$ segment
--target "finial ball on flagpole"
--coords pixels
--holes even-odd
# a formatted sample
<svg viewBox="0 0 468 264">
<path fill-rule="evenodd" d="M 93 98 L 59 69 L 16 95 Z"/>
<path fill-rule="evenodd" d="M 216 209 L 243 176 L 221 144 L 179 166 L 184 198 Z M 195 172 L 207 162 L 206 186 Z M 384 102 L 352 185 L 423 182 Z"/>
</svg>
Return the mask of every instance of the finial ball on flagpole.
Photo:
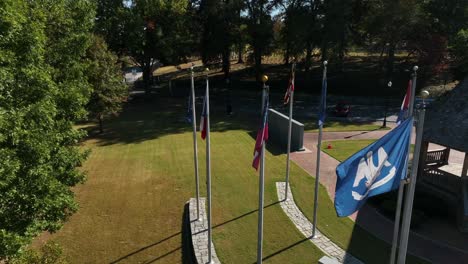
<svg viewBox="0 0 468 264">
<path fill-rule="evenodd" d="M 421 93 L 421 97 L 424 98 L 425 98 L 429 97 L 430 93 L 426 90 L 422 90 Z"/>
<path fill-rule="evenodd" d="M 205 71 L 208 72 L 209 70 L 209 68 L 205 68 Z"/>
<path fill-rule="evenodd" d="M 263 75 L 262 78 L 262 82 L 265 83 L 268 81 L 268 76 L 267 75 Z"/>
<path fill-rule="evenodd" d="M 390 80 L 388 83 L 388 87 L 392 87 L 392 82 Z"/>
<path fill-rule="evenodd" d="M 324 66 L 327 66 L 328 65 L 328 61 L 326 60 L 323 62 Z"/>
<path fill-rule="evenodd" d="M 415 71 L 416 71 L 420 68 L 418 66 L 414 66 L 413 69 Z"/>
</svg>

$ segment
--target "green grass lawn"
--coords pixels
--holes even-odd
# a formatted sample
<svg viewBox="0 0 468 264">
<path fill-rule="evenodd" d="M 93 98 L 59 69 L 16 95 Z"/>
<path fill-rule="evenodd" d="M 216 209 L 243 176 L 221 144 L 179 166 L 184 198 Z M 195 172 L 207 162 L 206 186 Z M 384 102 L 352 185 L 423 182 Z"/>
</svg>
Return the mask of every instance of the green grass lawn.
<svg viewBox="0 0 468 264">
<path fill-rule="evenodd" d="M 345 140 L 323 141 L 321 149 L 327 154 L 339 161 L 344 161 L 355 153 L 376 141 L 376 139 L 359 139 L 355 140 Z M 414 150 L 414 144 L 411 144 L 410 148 L 411 154 Z M 332 149 L 327 148 L 328 144 L 332 144 Z M 412 156 L 410 154 L 410 159 Z"/>
<path fill-rule="evenodd" d="M 357 140 L 345 140 L 327 141 L 323 141 L 321 149 L 327 154 L 339 161 L 343 161 L 355 153 L 376 141 L 375 139 L 359 139 Z M 330 149 L 327 148 L 328 144 L 331 144 L 332 148 Z"/>
<path fill-rule="evenodd" d="M 105 124 L 105 135 L 93 136 L 85 142 L 83 147 L 93 150 L 83 169 L 89 173 L 87 183 L 75 188 L 76 198 L 80 205 L 79 211 L 68 220 L 60 231 L 52 235 L 44 235 L 35 241 L 36 246 L 50 238 L 61 244 L 71 263 L 190 263 L 191 257 L 184 239 L 184 205 L 195 194 L 191 127 L 183 122 L 185 102 L 164 98 L 157 100 L 130 104 L 119 118 Z M 227 118 L 213 116 L 212 121 L 212 159 L 213 235 L 215 247 L 222 263 L 252 263 L 256 261 L 258 186 L 258 175 L 251 165 L 254 140 L 250 131 L 255 129 L 246 117 Z M 264 233 L 264 257 L 266 263 L 315 263 L 324 254 L 303 237 L 284 213 L 277 202 L 275 182 L 284 180 L 285 155 L 274 155 L 268 152 L 266 158 Z M 319 229 L 340 245 L 368 263 L 384 263 L 389 246 L 356 226 L 347 218 L 337 218 L 330 199 L 321 186 L 319 224 Z M 291 169 L 291 182 L 296 201 L 309 218 L 313 204 L 313 178 L 293 163 Z M 204 141 L 199 140 L 199 154 L 201 193 L 205 196 L 205 154 Z"/>
<path fill-rule="evenodd" d="M 323 128 L 323 131 L 328 132 L 334 132 L 357 131 L 370 131 L 383 129 L 385 130 L 390 129 L 387 127 L 383 128 L 379 125 L 374 124 L 370 123 L 356 123 L 345 121 L 326 121 Z M 318 132 L 318 126 L 316 122 L 304 122 L 305 132 Z"/>
</svg>

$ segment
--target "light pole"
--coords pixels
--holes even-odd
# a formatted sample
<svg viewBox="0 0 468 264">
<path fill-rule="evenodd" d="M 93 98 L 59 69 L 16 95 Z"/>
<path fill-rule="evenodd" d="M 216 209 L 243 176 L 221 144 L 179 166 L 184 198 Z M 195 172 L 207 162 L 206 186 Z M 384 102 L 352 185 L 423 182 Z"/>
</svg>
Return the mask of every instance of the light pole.
<svg viewBox="0 0 468 264">
<path fill-rule="evenodd" d="M 382 127 L 384 128 L 386 127 L 387 119 L 386 121 L 387 116 L 388 104 L 388 92 L 387 90 L 385 101 L 385 111 L 383 123 Z M 390 80 L 387 85 L 388 86 L 388 90 L 391 90 L 392 84 L 392 83 Z"/>
</svg>

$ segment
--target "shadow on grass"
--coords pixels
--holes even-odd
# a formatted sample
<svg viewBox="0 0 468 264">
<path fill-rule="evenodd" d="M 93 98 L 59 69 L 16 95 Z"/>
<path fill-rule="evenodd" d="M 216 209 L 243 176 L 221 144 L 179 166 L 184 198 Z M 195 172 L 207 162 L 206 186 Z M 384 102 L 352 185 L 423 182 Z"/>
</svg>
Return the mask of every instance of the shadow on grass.
<svg viewBox="0 0 468 264">
<path fill-rule="evenodd" d="M 309 239 L 310 238 L 306 238 L 301 240 L 300 240 L 295 243 L 292 244 L 277 251 L 269 255 L 262 258 L 262 262 L 263 261 L 267 260 L 281 253 L 301 244 L 308 241 Z M 254 263 L 256 263 L 255 261 Z"/>
<path fill-rule="evenodd" d="M 169 240 L 180 235 L 182 236 L 182 243 L 181 247 L 176 248 L 156 258 L 149 260 L 143 263 L 153 263 L 166 257 L 182 249 L 182 258 L 181 262 L 185 264 L 191 264 L 196 263 L 192 242 L 189 215 L 189 207 L 187 203 L 184 207 L 183 219 L 182 224 L 182 231 L 169 236 L 152 244 L 143 247 L 130 253 L 115 260 L 110 262 L 110 264 L 116 264 L 121 262 L 144 251 L 156 246 Z M 233 218 L 218 224 L 214 225 L 213 228 L 217 228 L 235 221 L 257 212 L 259 209 L 255 209 Z M 280 203 L 277 201 L 264 206 L 264 210 L 265 209 Z M 293 247 L 294 245 L 282 250 L 283 251 Z M 281 252 L 273 254 L 275 255 L 281 253 Z M 207 231 L 203 230 L 198 233 Z M 199 234 L 195 233 L 194 235 Z"/>
<path fill-rule="evenodd" d="M 189 207 L 187 203 L 184 207 L 182 226 L 182 231 L 169 236 L 159 241 L 141 248 L 130 253 L 115 260 L 110 262 L 110 264 L 116 264 L 121 262 L 144 251 L 156 246 L 169 240 L 180 235 L 182 236 L 181 238 L 182 244 L 181 246 L 167 252 L 162 255 L 144 262 L 145 264 L 149 263 L 153 263 L 158 261 L 182 249 L 182 256 L 181 263 L 186 264 L 192 264 L 196 263 L 195 257 L 191 240 L 190 232 L 189 211 Z"/>
<path fill-rule="evenodd" d="M 106 146 L 116 144 L 124 144 L 139 143 L 149 140 L 155 139 L 163 136 L 189 132 L 193 130 L 191 123 L 187 122 L 186 117 L 187 109 L 186 100 L 168 97 L 159 97 L 155 95 L 146 95 L 142 94 L 136 96 L 125 105 L 121 114 L 117 117 L 104 121 L 104 133 L 99 133 L 99 129 L 97 125 L 85 126 L 89 138 L 97 140 L 97 145 L 102 146 Z M 223 100 L 217 100 L 215 95 L 212 103 L 211 128 L 211 132 L 225 132 L 230 130 L 243 129 L 248 130 L 252 123 L 248 114 L 237 114 L 233 116 L 226 116 L 222 110 L 224 106 Z M 199 121 L 198 119 L 202 109 L 202 98 L 198 98 L 197 103 L 197 130 Z M 215 102 L 221 102 L 219 105 Z"/>
<path fill-rule="evenodd" d="M 378 128 L 376 129 L 367 131 L 359 132 L 361 133 L 356 133 L 356 134 L 344 137 L 344 139 L 349 139 L 354 137 L 357 136 L 369 133 L 376 131 L 382 130 L 382 128 Z"/>
</svg>

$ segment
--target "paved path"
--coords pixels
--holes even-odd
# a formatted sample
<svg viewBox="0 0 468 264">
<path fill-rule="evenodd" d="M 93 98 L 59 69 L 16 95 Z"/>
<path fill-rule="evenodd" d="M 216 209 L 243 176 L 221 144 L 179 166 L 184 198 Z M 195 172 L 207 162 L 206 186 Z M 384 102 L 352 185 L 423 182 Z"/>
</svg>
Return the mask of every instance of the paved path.
<svg viewBox="0 0 468 264">
<path fill-rule="evenodd" d="M 197 217 L 196 204 L 196 198 L 191 198 L 189 202 L 190 228 L 191 226 L 192 243 L 197 262 L 199 264 L 204 264 L 208 263 L 208 233 L 207 235 L 208 226 L 206 214 L 205 209 L 205 198 L 200 198 L 200 221 Z M 212 256 L 212 260 L 211 264 L 219 264 L 220 262 L 217 256 L 213 243 L 211 243 Z"/>
<path fill-rule="evenodd" d="M 408 252 L 415 255 L 429 260 L 434 263 L 466 263 L 468 259 L 468 251 L 458 249 L 424 237 L 413 232 L 411 232 L 409 240 Z M 363 206 L 360 211 L 350 216 L 359 225 L 371 233 L 390 244 L 392 240 L 393 222 L 379 213 L 370 206 Z M 317 150 L 316 146 L 318 137 L 317 133 L 306 133 L 304 136 L 304 146 L 311 151 L 301 152 L 296 152 L 291 154 L 291 159 L 297 164 L 307 171 L 311 175 L 315 175 Z M 326 188 L 331 198 L 333 200 L 335 195 L 336 177 L 335 170 L 339 162 L 321 151 L 320 181 Z M 378 139 L 390 131 L 385 131 L 379 130 L 370 132 L 327 132 L 323 134 L 323 140 L 329 140 L 358 139 Z M 458 161 L 459 152 L 451 151 L 451 160 L 453 155 L 454 159 Z M 431 145 L 430 148 L 440 148 L 440 146 L 435 145 Z"/>
<path fill-rule="evenodd" d="M 356 264 L 361 264 L 363 263 L 353 256 L 342 249 L 325 236 L 318 230 L 316 232 L 316 237 L 312 239 L 312 229 L 313 225 L 300 210 L 295 203 L 293 197 L 290 187 L 288 185 L 288 197 L 286 200 L 284 199 L 285 195 L 284 188 L 285 190 L 285 182 L 277 182 L 276 184 L 278 199 L 280 202 L 281 207 L 286 214 L 295 225 L 297 229 L 315 245 L 322 251 L 329 256 L 336 258 L 339 262 L 343 263 Z"/>
</svg>

